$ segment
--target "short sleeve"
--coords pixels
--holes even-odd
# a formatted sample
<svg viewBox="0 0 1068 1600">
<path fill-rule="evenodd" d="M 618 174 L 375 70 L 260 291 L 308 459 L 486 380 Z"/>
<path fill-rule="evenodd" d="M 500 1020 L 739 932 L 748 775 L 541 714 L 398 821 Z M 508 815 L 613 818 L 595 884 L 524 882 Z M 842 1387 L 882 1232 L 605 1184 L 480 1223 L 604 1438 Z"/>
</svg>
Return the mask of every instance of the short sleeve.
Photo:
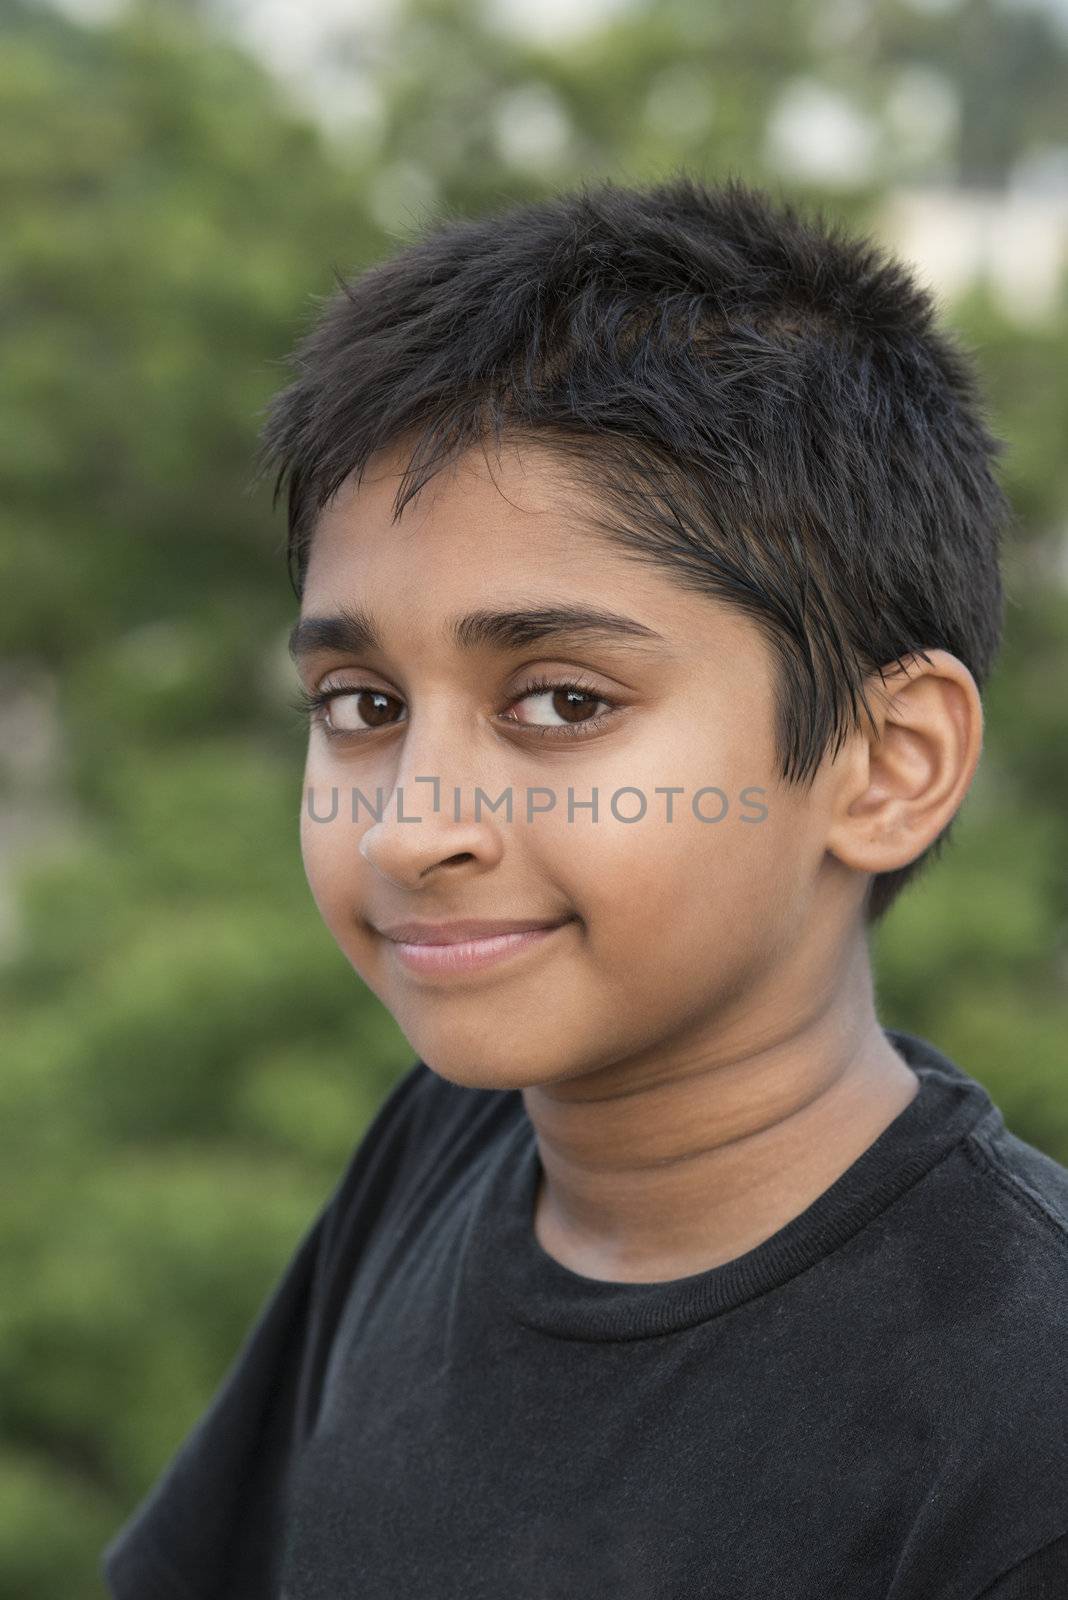
<svg viewBox="0 0 1068 1600">
<path fill-rule="evenodd" d="M 976 1600 L 1064 1600 L 1068 1595 L 1068 1532 L 1043 1546 L 1001 1576 L 978 1596 Z"/>
<path fill-rule="evenodd" d="M 246 1336 L 211 1401 L 158 1480 L 102 1552 L 99 1567 L 113 1600 L 263 1600 L 276 1593 L 283 1553 L 287 1485 L 294 1458 L 312 1418 L 334 1323 L 346 1286 L 337 1270 L 340 1248 L 349 1274 L 393 1187 L 413 1137 L 413 1105 L 430 1070 L 418 1061 L 393 1087 L 362 1138 L 332 1196 L 308 1230 Z"/>
</svg>

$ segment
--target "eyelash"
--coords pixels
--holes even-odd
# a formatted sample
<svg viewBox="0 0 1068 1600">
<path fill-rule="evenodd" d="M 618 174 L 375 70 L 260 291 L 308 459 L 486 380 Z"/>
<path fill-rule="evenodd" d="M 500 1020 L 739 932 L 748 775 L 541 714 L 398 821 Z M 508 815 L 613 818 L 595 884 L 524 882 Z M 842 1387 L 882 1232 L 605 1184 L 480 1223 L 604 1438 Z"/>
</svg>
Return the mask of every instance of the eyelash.
<svg viewBox="0 0 1068 1600">
<path fill-rule="evenodd" d="M 551 691 L 576 691 L 589 699 L 608 706 L 609 710 L 577 724 L 545 725 L 515 723 L 511 724 L 541 737 L 564 738 L 582 737 L 588 730 L 599 730 L 619 709 L 618 702 L 600 693 L 590 685 L 576 680 L 556 680 L 539 678 L 528 681 L 513 699 L 513 704 L 535 694 Z M 323 718 L 323 711 L 336 697 L 366 693 L 381 694 L 391 699 L 395 697 L 366 685 L 345 685 L 308 692 L 302 685 L 290 704 L 300 715 L 321 726 L 328 739 L 357 741 L 383 730 L 375 728 L 360 730 L 331 728 Z"/>
</svg>

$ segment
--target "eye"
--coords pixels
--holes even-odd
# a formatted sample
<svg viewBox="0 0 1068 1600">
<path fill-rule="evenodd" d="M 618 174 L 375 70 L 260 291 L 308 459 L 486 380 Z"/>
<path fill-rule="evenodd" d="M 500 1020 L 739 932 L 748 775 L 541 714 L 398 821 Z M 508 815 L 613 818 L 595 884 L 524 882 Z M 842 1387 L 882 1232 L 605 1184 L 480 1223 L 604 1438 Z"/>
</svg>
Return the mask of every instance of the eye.
<svg viewBox="0 0 1068 1600">
<path fill-rule="evenodd" d="M 509 715 L 505 720 L 515 722 L 542 737 L 576 737 L 601 728 L 618 709 L 616 702 L 607 699 L 590 686 L 579 682 L 539 679 L 527 683 L 514 703 L 518 705 L 527 700 L 533 701 L 537 709 L 535 719 L 528 721 Z M 539 717 L 562 717 L 560 722 L 538 721 Z M 597 705 L 609 707 L 607 713 L 595 714 Z"/>
<path fill-rule="evenodd" d="M 291 705 L 313 723 L 318 723 L 329 738 L 360 736 L 391 725 L 388 714 L 390 705 L 399 706 L 400 702 L 393 696 L 381 690 L 367 686 L 325 686 L 311 693 L 301 686 Z"/>
<path fill-rule="evenodd" d="M 531 721 L 508 712 L 502 719 L 542 738 L 574 738 L 598 731 L 618 711 L 618 703 L 599 694 L 592 686 L 578 681 L 555 681 L 542 678 L 528 682 L 511 702 L 512 707 L 531 700 L 537 709 Z M 327 685 L 309 693 L 302 685 L 290 705 L 331 739 L 358 740 L 380 729 L 397 725 L 389 708 L 402 707 L 402 702 L 387 692 L 367 685 Z M 597 706 L 608 708 L 597 715 Z"/>
</svg>

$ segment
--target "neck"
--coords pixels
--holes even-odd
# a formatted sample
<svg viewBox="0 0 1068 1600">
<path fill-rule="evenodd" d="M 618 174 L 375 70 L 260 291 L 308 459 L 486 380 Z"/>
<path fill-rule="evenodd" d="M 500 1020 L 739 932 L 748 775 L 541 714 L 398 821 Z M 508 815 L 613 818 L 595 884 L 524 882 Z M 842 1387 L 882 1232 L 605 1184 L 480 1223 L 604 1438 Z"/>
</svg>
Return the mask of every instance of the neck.
<svg viewBox="0 0 1068 1600">
<path fill-rule="evenodd" d="M 542 1169 L 535 1206 L 534 1234 L 545 1251 L 577 1274 L 612 1281 L 662 1281 L 699 1273 L 753 1249 L 805 1209 L 857 1160 L 918 1092 L 917 1077 L 888 1042 L 875 1013 L 867 944 L 861 936 L 832 987 L 801 1004 L 804 985 L 754 1004 L 750 995 L 742 1015 L 721 1019 L 701 1037 L 679 1038 L 653 1057 L 645 1054 L 557 1083 L 523 1090 L 524 1105 L 535 1129 Z"/>
</svg>

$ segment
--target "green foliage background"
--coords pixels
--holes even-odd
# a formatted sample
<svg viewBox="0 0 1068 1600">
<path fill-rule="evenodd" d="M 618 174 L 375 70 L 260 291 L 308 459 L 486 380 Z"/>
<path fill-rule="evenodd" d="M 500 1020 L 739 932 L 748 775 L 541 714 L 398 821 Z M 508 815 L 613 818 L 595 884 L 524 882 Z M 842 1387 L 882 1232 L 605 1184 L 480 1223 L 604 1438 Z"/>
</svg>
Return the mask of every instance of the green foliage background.
<svg viewBox="0 0 1068 1600">
<path fill-rule="evenodd" d="M 0 826 L 0 1159 L 5 1180 L 0 1259 L 0 1596 L 100 1596 L 97 1555 L 203 1409 L 246 1330 L 388 1088 L 413 1054 L 322 927 L 302 873 L 297 829 L 304 733 L 292 711 L 283 637 L 296 612 L 267 488 L 248 490 L 261 407 L 283 378 L 280 362 L 334 277 L 377 259 L 420 220 L 420 194 L 467 213 L 596 174 L 644 181 L 683 161 L 713 177 L 730 171 L 788 190 L 766 156 L 765 127 L 784 81 L 815 74 L 877 111 L 902 65 L 934 65 L 958 87 L 962 110 L 947 176 L 997 187 L 1020 152 L 1057 138 L 1068 43 L 1039 13 L 973 0 L 940 14 L 875 4 L 847 50 L 832 45 L 839 6 L 797 0 L 763 9 L 731 0 L 667 0 L 634 8 L 566 49 L 522 42 L 462 0 L 413 0 L 375 32 L 374 73 L 383 108 L 374 128 L 328 137 L 219 26 L 209 5 L 139 2 L 106 24 L 85 28 L 41 6 L 0 0 L 0 182 L 5 223 L 0 265 L 4 360 L 0 375 Z M 932 1038 L 990 1088 L 1014 1130 L 1068 1164 L 1064 1039 L 1068 1012 L 1068 758 L 1063 691 L 1068 680 L 1068 291 L 1043 326 L 1010 324 L 982 283 L 946 312 L 981 358 L 995 428 L 1011 443 L 1004 476 L 1021 520 L 1006 561 L 1010 603 L 1003 662 L 988 695 L 985 757 L 947 858 L 899 902 L 875 944 L 882 1018 Z M 505 160 L 497 128 L 509 94 L 551 94 L 570 130 L 555 159 Z M 890 146 L 870 187 L 806 195 L 867 226 L 888 183 L 946 174 Z"/>
</svg>

